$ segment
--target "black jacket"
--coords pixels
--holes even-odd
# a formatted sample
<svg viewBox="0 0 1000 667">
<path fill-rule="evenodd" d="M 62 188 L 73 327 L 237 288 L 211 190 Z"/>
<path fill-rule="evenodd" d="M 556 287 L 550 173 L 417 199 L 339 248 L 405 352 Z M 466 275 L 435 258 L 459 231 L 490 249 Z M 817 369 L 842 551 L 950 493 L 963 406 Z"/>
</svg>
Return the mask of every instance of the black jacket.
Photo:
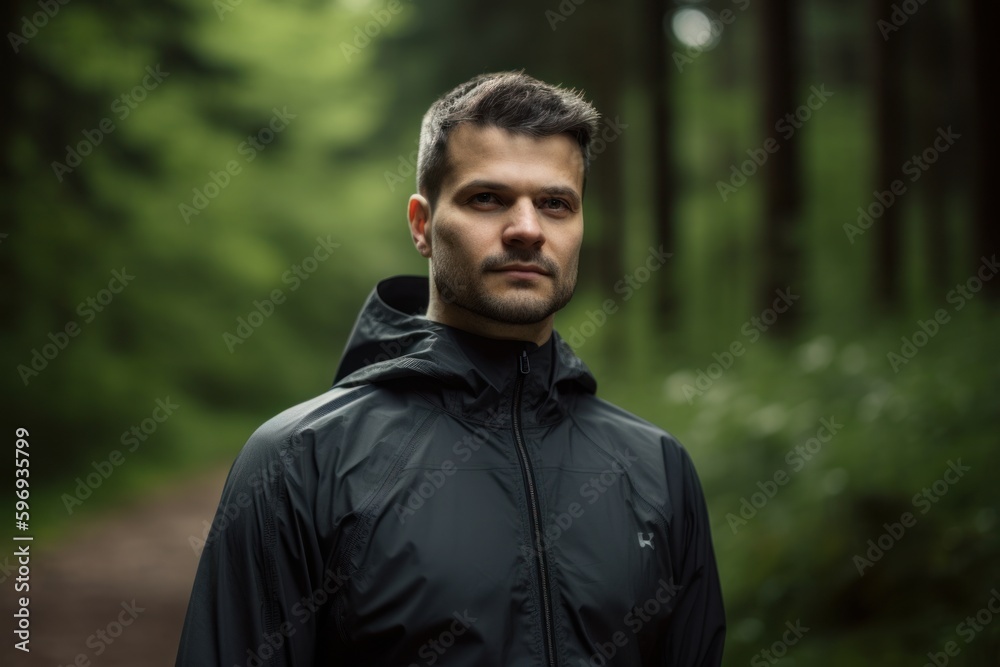
<svg viewBox="0 0 1000 667">
<path fill-rule="evenodd" d="M 330 391 L 268 420 L 250 439 L 233 465 L 200 561 L 176 665 L 467 666 L 720 665 L 726 624 L 702 490 L 687 452 L 664 431 L 594 396 L 597 385 L 587 368 L 555 333 L 546 345 L 484 338 L 426 320 L 427 278 L 399 277 L 380 282 L 359 316 Z"/>
</svg>

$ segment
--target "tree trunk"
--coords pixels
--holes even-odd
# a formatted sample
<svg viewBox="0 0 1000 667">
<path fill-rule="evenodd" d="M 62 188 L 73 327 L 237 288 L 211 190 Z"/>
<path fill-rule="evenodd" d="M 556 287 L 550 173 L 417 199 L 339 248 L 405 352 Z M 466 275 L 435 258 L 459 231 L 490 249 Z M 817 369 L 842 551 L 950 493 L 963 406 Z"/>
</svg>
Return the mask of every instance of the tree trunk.
<svg viewBox="0 0 1000 667">
<path fill-rule="evenodd" d="M 674 205 L 676 197 L 676 182 L 669 148 L 673 119 L 670 97 L 671 70 L 667 65 L 667 42 L 665 34 L 665 22 L 669 9 L 666 0 L 643 0 L 642 18 L 644 35 L 641 64 L 644 88 L 649 100 L 650 136 L 652 147 L 650 161 L 654 224 L 652 236 L 654 246 L 663 248 L 666 253 L 675 253 L 675 228 Z M 677 309 L 676 274 L 673 261 L 669 260 L 658 271 L 654 283 L 656 291 L 656 310 L 654 321 L 663 326 L 670 322 Z"/>
<path fill-rule="evenodd" d="M 873 0 L 873 14 L 871 31 L 874 44 L 873 94 L 875 118 L 875 168 L 873 190 L 880 192 L 889 188 L 892 181 L 899 178 L 902 160 L 902 141 L 904 134 L 904 113 L 902 101 L 902 60 L 903 30 L 883 33 L 877 26 L 877 21 L 887 20 L 892 11 L 893 0 Z M 881 311 L 898 309 L 901 289 L 900 232 L 901 206 L 891 205 L 884 208 L 881 216 L 873 222 L 876 246 L 874 279 L 876 298 Z"/>
<path fill-rule="evenodd" d="M 992 189 L 1000 180 L 1000 168 L 997 163 L 997 157 L 1000 153 L 1000 138 L 990 99 L 992 90 L 995 85 L 995 51 L 993 31 L 1000 17 L 996 0 L 970 0 L 970 11 L 972 43 L 972 70 L 974 90 L 973 129 L 969 134 L 975 144 L 974 152 L 973 215 L 974 225 L 972 255 L 967 267 L 970 274 L 978 270 L 984 256 L 988 259 L 1000 251 L 1000 230 L 992 204 Z M 993 301 L 1000 301 L 1000 278 L 995 277 L 983 283 L 983 295 Z"/>
<path fill-rule="evenodd" d="M 764 188 L 762 278 L 758 300 L 761 308 L 770 308 L 780 290 L 788 288 L 795 292 L 800 282 L 799 267 L 798 228 L 801 212 L 801 191 L 800 128 L 788 139 L 776 131 L 776 122 L 795 112 L 801 103 L 795 99 L 797 76 L 796 63 L 799 57 L 796 41 L 796 2 L 792 0 L 766 0 L 762 5 L 761 19 L 764 79 L 763 122 L 767 124 L 763 129 L 763 138 L 773 137 L 780 142 L 780 150 L 769 155 L 767 163 L 760 169 Z M 799 309 L 791 308 L 779 317 L 773 328 L 780 335 L 791 331 L 800 315 Z M 796 119 L 781 127 L 796 127 L 800 121 Z"/>
<path fill-rule="evenodd" d="M 958 94 L 953 73 L 956 67 L 954 55 L 955 43 L 951 32 L 942 30 L 942 26 L 948 24 L 946 13 L 940 4 L 928 3 L 913 19 L 917 46 L 912 52 L 923 83 L 916 91 L 916 99 L 913 103 L 917 116 L 915 123 L 918 128 L 919 146 L 925 146 L 937 136 L 938 129 L 955 122 L 958 110 L 953 102 Z M 934 165 L 921 176 L 919 198 L 921 204 L 925 241 L 923 265 L 930 298 L 936 301 L 943 298 L 950 286 L 950 239 L 948 231 L 950 225 L 948 199 L 951 191 L 957 155 L 943 154 Z"/>
<path fill-rule="evenodd" d="M 588 97 L 602 114 L 602 120 L 598 134 L 592 143 L 592 177 L 588 181 L 587 211 L 598 213 L 601 224 L 598 232 L 596 245 L 592 242 L 584 247 L 588 252 L 584 269 L 588 274 L 592 266 L 597 277 L 599 290 L 609 298 L 614 298 L 613 287 L 627 271 L 624 262 L 625 233 L 624 208 L 624 162 L 622 158 L 623 136 L 615 135 L 609 122 L 621 113 L 623 98 L 623 74 L 626 69 L 623 39 L 619 30 L 612 29 L 597 15 L 580 29 L 589 35 L 579 41 L 579 63 L 583 71 L 591 73 L 586 92 Z M 579 17 L 580 22 L 591 18 L 585 14 Z M 609 127 L 612 131 L 607 132 L 608 139 L 601 136 Z M 594 48 L 594 44 L 601 44 L 601 48 Z"/>
</svg>

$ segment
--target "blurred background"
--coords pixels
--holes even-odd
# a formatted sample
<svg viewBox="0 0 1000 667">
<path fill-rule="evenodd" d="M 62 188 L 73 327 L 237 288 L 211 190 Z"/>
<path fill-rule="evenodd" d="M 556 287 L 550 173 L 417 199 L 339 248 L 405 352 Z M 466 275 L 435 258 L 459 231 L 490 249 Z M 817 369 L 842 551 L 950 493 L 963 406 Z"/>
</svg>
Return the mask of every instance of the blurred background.
<svg viewBox="0 0 1000 667">
<path fill-rule="evenodd" d="M 270 415 L 327 389 L 358 309 L 379 278 L 427 271 L 404 226 L 421 115 L 437 96 L 477 73 L 520 68 L 543 80 L 583 89 L 604 115 L 586 196 L 586 235 L 580 287 L 556 327 L 596 373 L 600 395 L 671 431 L 690 451 L 706 489 L 729 618 L 726 665 L 1000 665 L 1000 581 L 998 525 L 998 231 L 991 199 L 997 175 L 997 130 L 989 104 L 997 7 L 988 1 L 814 0 L 410 2 L 406 0 L 162 0 L 147 3 L 40 0 L 5 4 L 3 145 L 0 244 L 2 327 L 6 499 L 14 510 L 16 428 L 27 429 L 30 450 L 30 526 L 5 528 L 7 536 L 31 535 L 31 655 L 11 649 L 18 542 L 0 551 L 6 664 L 171 665 L 195 566 L 229 465 L 253 429 Z"/>
</svg>

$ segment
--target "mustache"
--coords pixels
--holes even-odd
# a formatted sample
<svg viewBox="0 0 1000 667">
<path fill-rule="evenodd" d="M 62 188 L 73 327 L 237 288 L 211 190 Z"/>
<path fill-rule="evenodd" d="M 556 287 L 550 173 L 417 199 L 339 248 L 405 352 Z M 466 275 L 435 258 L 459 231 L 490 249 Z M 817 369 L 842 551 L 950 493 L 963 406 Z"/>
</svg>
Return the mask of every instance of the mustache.
<svg viewBox="0 0 1000 667">
<path fill-rule="evenodd" d="M 541 267 L 544 271 L 552 276 L 557 276 L 559 273 L 559 269 L 556 263 L 551 259 L 546 257 L 537 251 L 531 251 L 521 252 L 516 250 L 512 250 L 505 253 L 488 257 L 482 262 L 482 271 L 491 271 L 499 269 L 504 266 L 516 263 L 533 264 Z"/>
</svg>

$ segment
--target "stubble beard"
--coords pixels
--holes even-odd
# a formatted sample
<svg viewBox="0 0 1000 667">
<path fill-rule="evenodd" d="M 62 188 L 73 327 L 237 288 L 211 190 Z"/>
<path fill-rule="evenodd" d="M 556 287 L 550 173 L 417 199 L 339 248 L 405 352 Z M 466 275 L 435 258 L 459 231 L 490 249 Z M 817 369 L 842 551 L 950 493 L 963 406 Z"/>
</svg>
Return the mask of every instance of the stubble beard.
<svg viewBox="0 0 1000 667">
<path fill-rule="evenodd" d="M 450 253 L 440 253 L 434 259 L 432 270 L 435 286 L 441 299 L 482 317 L 506 324 L 523 325 L 538 323 L 567 305 L 573 296 L 576 283 L 576 266 L 572 266 L 563 280 L 562 273 L 554 263 L 539 256 L 538 252 L 526 253 L 511 250 L 507 254 L 488 257 L 479 268 L 463 262 Z M 549 298 L 536 295 L 527 282 L 522 289 L 516 285 L 506 288 L 504 294 L 493 293 L 487 290 L 485 283 L 491 270 L 515 262 L 538 264 L 550 274 L 540 279 L 552 282 L 552 292 Z"/>
</svg>

